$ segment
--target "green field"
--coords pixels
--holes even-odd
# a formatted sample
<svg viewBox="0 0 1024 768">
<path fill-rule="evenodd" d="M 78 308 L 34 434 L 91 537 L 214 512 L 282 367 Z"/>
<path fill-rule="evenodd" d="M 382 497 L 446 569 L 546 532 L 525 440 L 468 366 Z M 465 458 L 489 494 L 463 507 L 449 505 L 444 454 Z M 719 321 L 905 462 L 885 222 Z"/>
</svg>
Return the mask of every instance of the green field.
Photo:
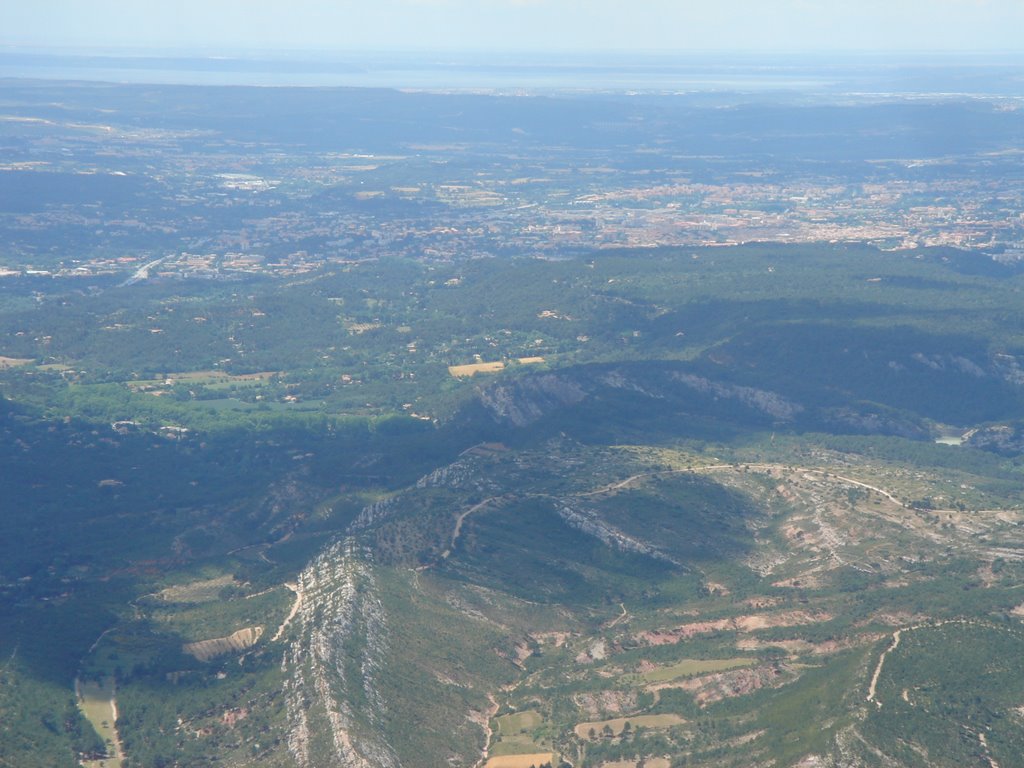
<svg viewBox="0 0 1024 768">
<path fill-rule="evenodd" d="M 640 682 L 652 684 L 668 682 L 682 678 L 728 670 L 751 665 L 757 663 L 757 659 L 749 658 L 733 658 L 731 659 L 693 659 L 683 660 L 667 666 L 643 672 L 635 676 L 623 676 L 622 681 L 627 684 L 635 684 Z"/>
<path fill-rule="evenodd" d="M 543 738 L 537 740 L 534 735 L 544 722 L 543 716 L 540 712 L 529 710 L 496 718 L 496 740 L 492 742 L 489 754 L 493 756 L 502 756 L 540 753 L 551 744 L 545 744 Z"/>
<path fill-rule="evenodd" d="M 543 721 L 543 716 L 538 712 L 531 710 L 502 716 L 496 719 L 497 733 L 504 738 L 519 735 L 530 731 L 540 726 Z"/>
</svg>

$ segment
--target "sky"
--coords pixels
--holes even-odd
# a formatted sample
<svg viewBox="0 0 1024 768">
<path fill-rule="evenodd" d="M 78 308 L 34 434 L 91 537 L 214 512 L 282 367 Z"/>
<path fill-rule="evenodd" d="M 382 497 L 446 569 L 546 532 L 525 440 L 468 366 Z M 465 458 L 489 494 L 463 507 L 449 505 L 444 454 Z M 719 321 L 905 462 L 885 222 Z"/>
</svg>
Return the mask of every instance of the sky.
<svg viewBox="0 0 1024 768">
<path fill-rule="evenodd" d="M 671 53 L 712 51 L 793 52 L 816 51 L 1024 51 L 1024 0 L 0 0 L 0 46 L 32 48 L 120 48 L 215 52 L 252 51 L 493 51 Z"/>
</svg>

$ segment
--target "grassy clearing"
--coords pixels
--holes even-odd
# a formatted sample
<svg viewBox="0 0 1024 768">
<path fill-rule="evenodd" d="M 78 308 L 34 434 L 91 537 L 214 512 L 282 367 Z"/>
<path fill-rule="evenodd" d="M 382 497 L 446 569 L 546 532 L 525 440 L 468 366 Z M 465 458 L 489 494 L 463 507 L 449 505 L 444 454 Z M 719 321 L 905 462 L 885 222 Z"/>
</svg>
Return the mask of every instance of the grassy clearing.
<svg viewBox="0 0 1024 768">
<path fill-rule="evenodd" d="M 687 677 L 730 670 L 755 664 L 758 659 L 742 657 L 727 659 L 710 659 L 698 660 L 686 659 L 667 666 L 640 673 L 624 676 L 622 681 L 632 685 L 641 683 L 652 684 L 668 682 Z"/>
<path fill-rule="evenodd" d="M 545 739 L 534 739 L 534 732 L 544 724 L 544 716 L 533 710 L 528 710 L 510 715 L 504 715 L 496 720 L 497 726 L 496 730 L 498 738 L 490 747 L 490 754 L 496 757 L 509 757 L 517 755 L 539 755 L 543 750 L 550 749 L 551 744 Z"/>
<path fill-rule="evenodd" d="M 169 603 L 201 603 L 217 601 L 221 599 L 221 593 L 226 587 L 235 586 L 241 586 L 241 582 L 237 582 L 232 574 L 228 574 L 214 578 L 191 582 L 186 584 L 176 585 L 166 588 L 155 594 L 156 598 Z"/>
<path fill-rule="evenodd" d="M 523 735 L 498 740 L 491 745 L 489 752 L 493 757 L 499 757 L 514 756 L 526 754 L 534 754 L 551 746 L 549 744 L 539 743 L 528 736 Z"/>
<path fill-rule="evenodd" d="M 142 379 L 125 382 L 128 387 L 134 391 L 144 391 L 158 387 L 172 386 L 176 384 L 188 384 L 205 386 L 212 389 L 243 385 L 256 386 L 266 383 L 275 377 L 283 375 L 278 371 L 270 371 L 236 375 L 214 370 L 202 370 L 198 371 L 168 373 L 159 379 Z"/>
<path fill-rule="evenodd" d="M 222 597 L 214 600 L 173 602 L 162 600 L 152 600 L 140 604 L 148 618 L 165 631 L 175 634 L 185 643 L 195 643 L 217 638 L 226 638 L 245 628 L 278 626 L 290 610 L 293 601 L 291 593 L 283 589 L 275 589 L 246 598 L 240 597 L 229 599 Z"/>
<path fill-rule="evenodd" d="M 105 743 L 109 757 L 103 760 L 83 761 L 85 768 L 120 768 L 122 761 L 118 736 L 115 729 L 116 709 L 114 702 L 115 691 L 113 677 L 104 677 L 100 683 L 76 681 L 76 690 L 78 705 L 82 713 Z"/>
<path fill-rule="evenodd" d="M 686 720 L 675 714 L 662 714 L 660 715 L 643 715 L 580 723 L 574 729 L 576 735 L 582 739 L 588 739 L 591 729 L 599 736 L 605 733 L 605 727 L 610 728 L 612 735 L 617 736 L 623 732 L 626 722 L 630 724 L 631 728 L 641 727 L 649 729 L 666 729 L 678 725 L 686 724 Z"/>
<path fill-rule="evenodd" d="M 516 713 L 503 716 L 496 719 L 498 734 L 503 737 L 511 736 L 532 730 L 540 726 L 543 721 L 541 714 L 533 710 Z"/>
<path fill-rule="evenodd" d="M 527 754 L 538 754 L 552 745 L 545 739 L 539 740 L 534 738 L 535 731 L 543 725 L 544 719 L 540 713 L 534 710 L 526 711 L 505 715 L 496 719 L 496 729 L 497 739 L 490 747 L 490 754 L 497 757 Z"/>
<path fill-rule="evenodd" d="M 513 755 L 505 755 L 488 758 L 484 768 L 529 768 L 549 763 L 554 764 L 556 761 L 556 754 L 552 752 L 541 752 L 539 753 Z"/>
</svg>

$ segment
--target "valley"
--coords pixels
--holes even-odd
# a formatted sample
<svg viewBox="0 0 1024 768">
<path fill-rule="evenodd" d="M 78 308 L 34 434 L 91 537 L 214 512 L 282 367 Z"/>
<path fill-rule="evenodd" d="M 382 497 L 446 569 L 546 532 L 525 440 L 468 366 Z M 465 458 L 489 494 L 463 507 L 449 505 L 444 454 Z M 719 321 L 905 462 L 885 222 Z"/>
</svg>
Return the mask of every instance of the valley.
<svg viewBox="0 0 1024 768">
<path fill-rule="evenodd" d="M 0 81 L 0 765 L 33 768 L 782 768 L 1013 768 L 1024 753 L 1024 360 L 1019 159 L 1023 109 L 1011 94 L 887 92 L 884 72 L 868 67 L 853 91 L 442 93 L 375 89 L 264 89 Z M 1013 72 L 980 68 L 1014 93 Z"/>
<path fill-rule="evenodd" d="M 879 463 L 866 456 L 805 447 L 775 463 L 744 461 L 738 454 L 712 464 L 691 450 L 622 446 L 594 447 L 559 439 L 533 449 L 475 450 L 400 492 L 385 507 L 355 518 L 346 537 L 321 552 L 289 589 L 299 593 L 277 635 L 188 664 L 192 671 L 160 672 L 164 664 L 125 679 L 127 691 L 152 686 L 154 674 L 175 676 L 176 711 L 187 712 L 188 680 L 211 680 L 210 699 L 173 732 L 176 755 L 235 741 L 259 748 L 263 765 L 424 765 L 421 727 L 462 738 L 459 762 L 493 767 L 552 761 L 581 765 L 751 765 L 828 764 L 841 749 L 864 765 L 917 764 L 892 755 L 893 737 L 874 713 L 893 705 L 892 694 L 910 684 L 897 657 L 908 634 L 941 636 L 955 628 L 986 643 L 1001 633 L 1024 642 L 1024 629 L 1012 619 L 1024 570 L 1024 507 L 1020 496 L 1005 497 L 999 509 L 916 509 L 896 496 L 901 490 L 940 481 L 941 470 Z M 244 716 L 231 715 L 239 664 L 250 673 L 278 657 L 282 665 L 257 686 L 281 684 L 285 697 L 248 692 Z M 986 755 L 1008 764 L 1024 731 L 1007 723 L 997 737 L 986 734 Z M 424 537 L 395 550 L 387 531 L 424 520 Z M 286 722 L 288 737 L 266 746 L 251 726 L 279 718 Z M 239 594 L 237 625 L 258 620 L 251 601 Z M 428 722 L 404 701 L 422 696 L 433 702 Z M 949 712 L 941 729 L 962 729 L 972 715 Z M 198 583 L 171 590 L 200 600 Z M 527 547 L 546 516 L 544 539 Z M 806 707 L 830 720 L 808 722 Z M 911 742 L 924 753 L 936 748 L 931 742 Z M 619 479 L 593 470 L 612 466 Z M 885 477 L 895 490 L 872 486 Z M 470 503 L 480 492 L 499 494 Z M 566 518 L 564 507 L 584 511 Z M 1008 655 L 987 663 L 1013 663 Z"/>
</svg>

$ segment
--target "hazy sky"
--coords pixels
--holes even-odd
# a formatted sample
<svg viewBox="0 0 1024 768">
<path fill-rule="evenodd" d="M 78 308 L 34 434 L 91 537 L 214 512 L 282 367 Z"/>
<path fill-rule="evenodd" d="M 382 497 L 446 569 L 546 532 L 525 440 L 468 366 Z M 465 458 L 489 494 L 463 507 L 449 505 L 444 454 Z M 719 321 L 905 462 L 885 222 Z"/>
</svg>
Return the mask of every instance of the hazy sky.
<svg viewBox="0 0 1024 768">
<path fill-rule="evenodd" d="M 653 51 L 924 50 L 1018 51 L 1024 49 L 1024 0 L 0 0 L 0 46 L 142 47 L 217 50 L 261 49 L 378 50 Z"/>
</svg>

